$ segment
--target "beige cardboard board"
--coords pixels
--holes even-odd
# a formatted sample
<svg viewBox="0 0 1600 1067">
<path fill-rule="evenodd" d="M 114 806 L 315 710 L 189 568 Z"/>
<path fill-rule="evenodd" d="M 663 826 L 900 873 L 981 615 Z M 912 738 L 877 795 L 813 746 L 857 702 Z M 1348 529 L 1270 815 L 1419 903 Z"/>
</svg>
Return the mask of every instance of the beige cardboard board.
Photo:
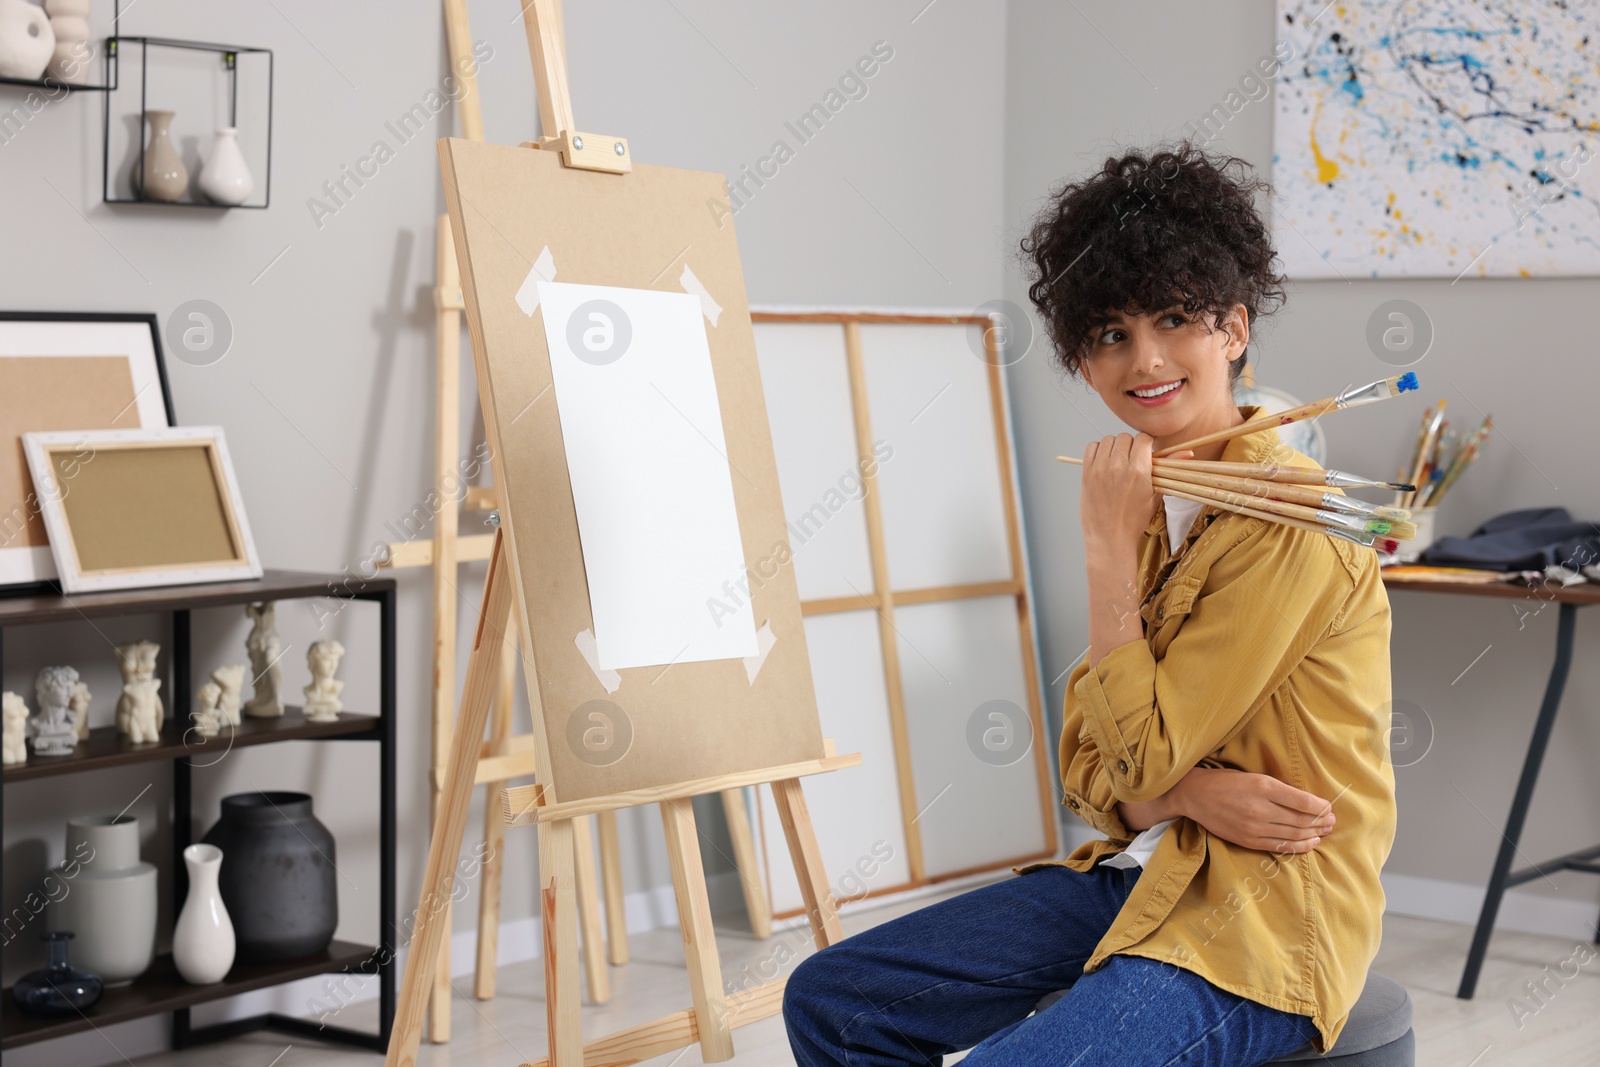
<svg viewBox="0 0 1600 1067">
<path fill-rule="evenodd" d="M 531 651 L 530 690 L 537 687 L 536 726 L 548 772 L 541 775 L 548 800 L 563 802 L 820 758 L 824 754 L 777 476 L 734 229 L 726 212 L 722 175 L 635 164 L 632 174 L 614 175 L 564 167 L 556 153 L 451 139 L 440 142 L 441 166 L 462 275 L 479 385 L 525 639 Z M 540 308 L 527 314 L 515 299 L 546 247 L 559 281 L 679 292 L 685 264 L 723 310 L 706 325 L 756 626 L 768 623 L 777 640 L 753 682 L 739 658 L 624 669 L 618 691 L 607 695 L 573 638 L 592 626 L 587 585 Z M 723 597 L 747 595 L 735 587 Z"/>
<path fill-rule="evenodd" d="M 5 532 L 8 545 L 44 546 L 49 542 L 37 503 L 30 500 L 34 491 L 21 439 L 23 432 L 89 429 L 130 429 L 140 427 L 140 412 L 134 404 L 135 390 L 127 355 L 67 358 L 36 356 L 0 356 L 0 416 L 0 443 L 8 449 L 0 459 L 0 514 L 7 517 Z"/>
<path fill-rule="evenodd" d="M 63 504 L 80 570 L 85 573 L 152 568 L 191 567 L 238 563 L 246 557 L 231 532 L 228 508 L 212 444 L 199 441 L 185 444 L 95 450 L 87 463 L 81 450 L 68 446 L 49 452 L 58 482 L 65 490 Z"/>
</svg>

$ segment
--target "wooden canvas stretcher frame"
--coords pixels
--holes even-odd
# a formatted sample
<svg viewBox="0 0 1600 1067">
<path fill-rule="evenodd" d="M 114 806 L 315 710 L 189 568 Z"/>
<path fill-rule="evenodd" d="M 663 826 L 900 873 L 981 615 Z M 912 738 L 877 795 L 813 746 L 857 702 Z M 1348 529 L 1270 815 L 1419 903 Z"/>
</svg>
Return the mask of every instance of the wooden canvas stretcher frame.
<svg viewBox="0 0 1600 1067">
<path fill-rule="evenodd" d="M 555 767 L 560 763 L 544 732 L 543 696 L 557 685 L 533 664 L 534 640 L 529 613 L 514 521 L 517 510 L 513 497 L 494 539 L 481 614 L 450 751 L 397 1022 L 387 1058 L 390 1065 L 414 1063 L 430 981 L 447 928 L 438 913 L 449 895 L 451 866 L 460 846 L 468 800 L 483 752 L 482 734 L 514 605 L 520 624 L 516 630 L 534 713 L 534 759 L 540 782 L 528 796 L 506 802 L 529 822 L 538 822 L 551 1063 L 573 1067 L 603 1053 L 613 1063 L 633 1062 L 698 1040 L 708 1062 L 732 1056 L 731 1027 L 777 1012 L 781 1002 L 782 981 L 727 999 L 723 994 L 690 797 L 771 781 L 777 796 L 819 947 L 842 936 L 797 778 L 859 764 L 860 755 L 836 756 L 819 738 L 817 757 L 755 769 L 713 754 L 706 763 L 731 762 L 732 770 L 690 780 L 647 781 L 644 788 L 596 793 L 593 776 L 572 802 L 557 804 Z M 583 1046 L 577 1003 L 574 827 L 581 816 L 649 802 L 661 803 L 690 972 L 694 1008 Z M 769 666 L 759 700 L 772 704 L 775 687 L 790 687 L 796 694 L 778 702 L 781 714 L 769 719 L 769 731 L 746 741 L 745 762 L 755 753 L 801 749 L 808 730 L 795 731 L 795 713 L 809 710 L 809 734 L 817 735 L 792 576 L 764 598 L 780 609 L 787 591 L 795 632 Z M 551 0 L 536 0 L 524 7 L 544 129 L 561 131 L 543 142 L 569 167 L 582 167 L 583 142 L 574 130 Z M 655 708 L 708 716 L 726 712 L 698 686 L 722 667 L 712 662 L 683 664 L 657 697 Z M 469 281 L 467 300 L 496 485 L 504 492 L 505 449 L 492 404 L 491 359 L 485 353 L 481 315 Z M 458 228 L 463 211 L 451 146 L 471 142 L 445 142 L 447 192 Z M 746 452 L 765 431 L 764 412 L 757 421 L 734 427 L 728 450 Z M 740 525 L 763 535 L 782 529 L 781 506 L 774 515 L 751 514 L 747 500 Z M 523 505 L 536 524 L 532 544 L 543 548 L 542 510 Z M 627 773 L 655 775 L 662 762 L 640 759 Z M 712 278 L 727 286 L 726 261 L 705 265 Z M 765 474 L 771 464 L 769 438 L 755 456 Z M 733 249 L 732 267 L 743 313 L 736 245 L 719 244 Z M 472 242 L 457 230 L 457 259 Z M 610 158 L 587 169 L 620 170 Z M 753 352 L 737 374 L 753 374 Z M 539 611 L 554 617 L 551 606 L 542 599 Z M 495 154 L 476 153 L 477 166 Z"/>
<path fill-rule="evenodd" d="M 751 311 L 754 324 L 833 324 L 842 330 L 857 451 L 862 463 L 863 505 L 873 586 L 866 594 L 801 600 L 802 613 L 807 617 L 868 609 L 876 611 L 900 803 L 900 822 L 907 848 L 910 881 L 873 887 L 858 899 L 900 892 L 1053 856 L 1058 848 L 1055 789 L 1045 744 L 1046 731 L 1018 491 L 1015 478 L 1002 356 L 997 342 L 995 321 L 985 316 L 894 313 L 863 311 L 774 311 Z M 993 596 L 1014 598 L 1029 718 L 1033 728 L 1032 763 L 1037 779 L 1045 846 L 1037 851 L 973 867 L 929 876 L 925 870 L 911 744 L 895 620 L 895 608 Z M 865 325 L 961 325 L 982 328 L 988 401 L 1002 495 L 1009 575 L 1005 579 L 898 590 L 893 587 L 876 464 L 871 463 L 874 440 L 861 328 Z M 781 910 L 772 917 L 780 921 L 798 913 Z"/>
</svg>

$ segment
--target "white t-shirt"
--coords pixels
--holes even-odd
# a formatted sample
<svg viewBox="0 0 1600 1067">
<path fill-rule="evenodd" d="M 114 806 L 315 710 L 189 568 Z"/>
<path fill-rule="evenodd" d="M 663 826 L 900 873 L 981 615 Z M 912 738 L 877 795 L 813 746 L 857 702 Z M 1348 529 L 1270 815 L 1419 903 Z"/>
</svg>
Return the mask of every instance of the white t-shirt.
<svg viewBox="0 0 1600 1067">
<path fill-rule="evenodd" d="M 1154 825 L 1137 835 L 1126 850 L 1101 861 L 1102 865 L 1124 868 L 1143 867 L 1153 854 L 1163 833 L 1176 819 L 1169 819 Z M 1162 499 L 1165 508 L 1170 551 L 1175 552 L 1204 506 L 1195 501 L 1164 495 Z"/>
</svg>

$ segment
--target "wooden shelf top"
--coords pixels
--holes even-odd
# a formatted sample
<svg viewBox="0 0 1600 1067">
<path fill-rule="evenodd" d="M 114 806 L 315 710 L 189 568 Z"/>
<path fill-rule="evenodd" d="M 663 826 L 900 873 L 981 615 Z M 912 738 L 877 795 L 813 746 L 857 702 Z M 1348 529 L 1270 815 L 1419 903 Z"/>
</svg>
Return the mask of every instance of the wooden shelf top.
<svg viewBox="0 0 1600 1067">
<path fill-rule="evenodd" d="M 325 952 L 302 959 L 268 964 L 236 964 L 222 982 L 206 985 L 191 985 L 181 978 L 170 954 L 158 955 L 149 970 L 128 986 L 108 990 L 87 1014 L 60 1019 L 37 1019 L 24 1015 L 14 1002 L 11 987 L 4 988 L 0 1019 L 4 1033 L 0 1048 L 5 1050 L 74 1033 L 192 1006 L 294 980 L 362 966 L 376 953 L 376 948 L 334 940 Z"/>
<path fill-rule="evenodd" d="M 1537 603 L 1600 604 L 1600 583 L 1586 582 L 1562 588 L 1553 584 L 1531 587 L 1512 581 L 1502 581 L 1485 583 L 1421 580 L 1397 574 L 1384 574 L 1384 582 L 1387 589 L 1441 593 L 1508 599 L 1524 599 Z"/>
<path fill-rule="evenodd" d="M 255 579 L 78 594 L 44 592 L 0 597 L 0 627 L 25 623 L 54 622 L 101 616 L 126 615 L 223 606 L 269 600 L 322 597 L 347 598 L 394 589 L 394 577 L 376 577 L 364 580 L 356 576 L 268 569 L 260 579 Z"/>
<path fill-rule="evenodd" d="M 3 767 L 4 784 L 137 763 L 191 757 L 198 766 L 208 765 L 234 748 L 292 740 L 378 737 L 379 716 L 343 712 L 335 722 L 313 722 L 306 720 L 300 707 L 286 706 L 284 717 L 268 719 L 246 718 L 230 732 L 226 727 L 217 737 L 204 738 L 192 733 L 187 719 L 169 715 L 159 741 L 133 744 L 112 725 L 91 729 L 88 739 L 80 743 L 70 755 L 41 757 L 30 750 L 27 763 Z"/>
</svg>

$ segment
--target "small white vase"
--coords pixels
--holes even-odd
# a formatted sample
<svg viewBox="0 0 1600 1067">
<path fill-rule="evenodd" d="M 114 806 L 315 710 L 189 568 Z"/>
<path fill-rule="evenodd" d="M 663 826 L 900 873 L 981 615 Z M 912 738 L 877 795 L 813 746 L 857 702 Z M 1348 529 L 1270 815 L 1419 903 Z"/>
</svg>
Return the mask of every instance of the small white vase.
<svg viewBox="0 0 1600 1067">
<path fill-rule="evenodd" d="M 50 61 L 55 48 L 55 35 L 43 9 L 24 0 L 0 0 L 0 77 L 33 80 L 40 78 Z"/>
<path fill-rule="evenodd" d="M 253 179 L 237 141 L 237 129 L 233 127 L 217 128 L 216 137 L 211 152 L 202 167 L 198 181 L 201 192 L 214 203 L 231 206 L 243 203 L 253 191 Z"/>
<path fill-rule="evenodd" d="M 189 878 L 188 894 L 174 932 L 173 941 L 173 961 L 184 980 L 192 984 L 213 984 L 222 980 L 232 966 L 235 954 L 235 936 L 231 921 L 219 891 L 218 876 L 223 857 L 221 849 L 207 843 L 187 846 L 183 853 Z"/>
</svg>

